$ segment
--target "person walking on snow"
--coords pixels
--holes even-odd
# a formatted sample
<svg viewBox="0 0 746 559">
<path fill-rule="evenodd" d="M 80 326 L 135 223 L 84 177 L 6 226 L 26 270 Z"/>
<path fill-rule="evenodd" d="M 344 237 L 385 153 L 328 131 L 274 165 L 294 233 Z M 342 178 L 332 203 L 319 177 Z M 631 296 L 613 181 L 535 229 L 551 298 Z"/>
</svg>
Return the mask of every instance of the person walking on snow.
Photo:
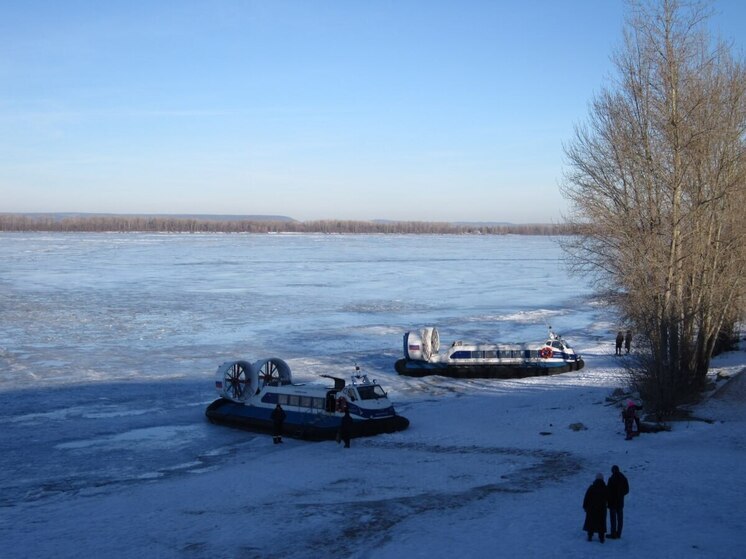
<svg viewBox="0 0 746 559">
<path fill-rule="evenodd" d="M 627 402 L 627 407 L 622 412 L 622 418 L 624 423 L 624 427 L 626 435 L 626 440 L 631 440 L 635 434 L 639 435 L 640 431 L 640 422 L 636 412 L 637 412 L 638 406 L 631 400 Z M 633 431 L 636 426 L 637 432 Z"/>
<path fill-rule="evenodd" d="M 624 342 L 624 335 L 622 331 L 619 331 L 616 337 L 615 344 L 615 355 L 619 356 L 622 355 L 622 346 Z"/>
<path fill-rule="evenodd" d="M 585 494 L 583 505 L 586 514 L 583 529 L 588 534 L 587 540 L 592 541 L 593 533 L 598 533 L 600 542 L 605 543 L 606 525 L 607 488 L 603 480 L 603 475 L 598 473 L 595 480 L 588 488 Z"/>
<path fill-rule="evenodd" d="M 613 465 L 611 469 L 612 473 L 607 482 L 607 502 L 609 511 L 610 529 L 610 534 L 606 535 L 611 539 L 617 539 L 621 538 L 623 526 L 623 520 L 624 498 L 629 492 L 629 486 L 627 478 L 620 471 L 618 465 Z"/>
<path fill-rule="evenodd" d="M 627 330 L 626 333 L 624 341 L 625 350 L 626 354 L 630 353 L 632 337 L 631 330 Z"/>
</svg>

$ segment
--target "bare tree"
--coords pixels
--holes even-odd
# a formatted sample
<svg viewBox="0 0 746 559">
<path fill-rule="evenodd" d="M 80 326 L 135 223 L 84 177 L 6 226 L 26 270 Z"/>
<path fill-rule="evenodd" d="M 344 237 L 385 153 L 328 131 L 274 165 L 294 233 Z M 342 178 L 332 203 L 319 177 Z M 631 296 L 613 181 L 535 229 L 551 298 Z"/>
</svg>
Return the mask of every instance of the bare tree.
<svg viewBox="0 0 746 559">
<path fill-rule="evenodd" d="M 743 316 L 744 287 L 740 269 L 745 253 L 744 221 L 741 214 L 746 184 L 746 76 L 743 63 L 734 59 L 727 45 L 712 42 L 705 28 L 708 13 L 704 4 L 684 4 L 676 0 L 633 3 L 625 29 L 624 47 L 614 56 L 617 80 L 594 99 L 587 124 L 577 127 L 573 140 L 564 148 L 569 164 L 562 191 L 571 201 L 571 221 L 583 232 L 568 248 L 576 270 L 595 272 L 602 288 L 614 296 L 622 315 L 631 322 L 646 341 L 647 354 L 643 358 L 647 395 L 661 410 L 669 410 L 703 385 L 718 332 Z"/>
</svg>

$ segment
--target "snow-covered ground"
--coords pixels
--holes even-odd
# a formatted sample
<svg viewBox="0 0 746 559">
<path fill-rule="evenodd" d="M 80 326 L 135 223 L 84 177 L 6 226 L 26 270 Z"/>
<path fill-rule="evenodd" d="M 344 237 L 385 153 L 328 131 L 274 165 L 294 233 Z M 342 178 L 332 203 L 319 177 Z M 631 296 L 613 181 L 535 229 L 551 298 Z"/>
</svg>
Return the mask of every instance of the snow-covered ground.
<svg viewBox="0 0 746 559">
<path fill-rule="evenodd" d="M 67 235 L 0 234 L 0 314 L 0 548 L 2 557 L 345 557 L 368 558 L 431 557 L 741 557 L 743 545 L 746 375 L 746 351 L 736 351 L 715 359 L 713 371 L 729 376 L 695 411 L 696 417 L 714 420 L 673 423 L 671 431 L 624 440 L 618 407 L 605 399 L 616 387 L 625 387 L 622 358 L 613 356 L 614 316 L 594 301 L 589 287 L 566 275 L 557 258 L 556 239 L 511 237 L 423 237 Z M 350 450 L 331 442 L 272 444 L 271 437 L 210 425 L 203 410 L 214 397 L 212 377 L 217 364 L 231 357 L 284 357 L 298 381 L 311 381 L 320 373 L 345 374 L 357 363 L 386 388 L 398 411 L 412 422 L 405 432 L 354 440 Z M 406 329 L 438 325 L 444 342 L 456 339 L 539 340 L 548 320 L 586 358 L 585 370 L 549 377 L 514 380 L 464 380 L 400 377 L 392 370 Z M 607 476 L 616 463 L 630 480 L 623 538 L 604 543 L 584 541 L 582 497 L 597 471 Z"/>
</svg>

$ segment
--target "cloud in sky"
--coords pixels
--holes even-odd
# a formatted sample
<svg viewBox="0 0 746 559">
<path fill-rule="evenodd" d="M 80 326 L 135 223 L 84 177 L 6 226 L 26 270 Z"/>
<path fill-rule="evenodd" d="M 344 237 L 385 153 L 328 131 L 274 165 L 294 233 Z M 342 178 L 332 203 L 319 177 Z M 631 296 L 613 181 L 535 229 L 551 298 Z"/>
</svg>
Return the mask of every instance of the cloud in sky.
<svg viewBox="0 0 746 559">
<path fill-rule="evenodd" d="M 62 3 L 33 1 L 6 4 L 0 24 L 0 189 L 4 211 L 64 211 L 283 214 L 298 218 L 536 221 L 559 221 L 564 206 L 557 186 L 562 174 L 562 143 L 571 137 L 573 125 L 585 118 L 589 101 L 611 72 L 609 57 L 621 36 L 625 3 L 582 0 L 571 2 L 340 2 L 195 2 Z M 739 3 L 722 1 L 714 22 L 725 35 L 738 36 L 727 26 L 746 11 Z"/>
</svg>

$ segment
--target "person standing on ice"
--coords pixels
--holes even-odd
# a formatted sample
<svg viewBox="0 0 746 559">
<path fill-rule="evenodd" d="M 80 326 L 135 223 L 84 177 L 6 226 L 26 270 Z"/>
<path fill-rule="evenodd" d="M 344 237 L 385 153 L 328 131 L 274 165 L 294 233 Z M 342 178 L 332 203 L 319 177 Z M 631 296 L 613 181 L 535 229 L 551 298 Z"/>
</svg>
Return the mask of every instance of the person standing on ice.
<svg viewBox="0 0 746 559">
<path fill-rule="evenodd" d="M 622 355 L 622 346 L 624 342 L 624 335 L 622 331 L 619 331 L 616 337 L 615 344 L 615 355 L 618 355 L 616 356 Z"/>
<path fill-rule="evenodd" d="M 607 482 L 607 502 L 609 511 L 610 529 L 611 533 L 606 535 L 611 539 L 617 539 L 621 538 L 623 523 L 624 497 L 629 493 L 629 486 L 627 478 L 620 471 L 618 465 L 613 465 L 611 469 L 612 473 Z"/>
<path fill-rule="evenodd" d="M 603 475 L 598 472 L 594 481 L 588 488 L 585 494 L 583 505 L 586 515 L 583 530 L 587 532 L 587 540 L 592 542 L 592 537 L 594 533 L 598 533 L 600 542 L 605 543 L 606 525 L 607 488 L 603 480 Z"/>
<path fill-rule="evenodd" d="M 275 408 L 272 412 L 271 417 L 274 427 L 274 433 L 273 440 L 274 444 L 282 443 L 283 424 L 286 417 L 286 414 L 279 403 L 278 403 Z"/>
<path fill-rule="evenodd" d="M 628 354 L 630 353 L 632 337 L 631 330 L 627 330 L 626 333 L 624 341 L 625 353 Z"/>
<path fill-rule="evenodd" d="M 345 409 L 344 415 L 341 420 L 340 427 L 340 437 L 344 444 L 344 448 L 350 448 L 350 443 L 352 428 L 353 421 L 349 413 L 349 409 Z"/>
</svg>

